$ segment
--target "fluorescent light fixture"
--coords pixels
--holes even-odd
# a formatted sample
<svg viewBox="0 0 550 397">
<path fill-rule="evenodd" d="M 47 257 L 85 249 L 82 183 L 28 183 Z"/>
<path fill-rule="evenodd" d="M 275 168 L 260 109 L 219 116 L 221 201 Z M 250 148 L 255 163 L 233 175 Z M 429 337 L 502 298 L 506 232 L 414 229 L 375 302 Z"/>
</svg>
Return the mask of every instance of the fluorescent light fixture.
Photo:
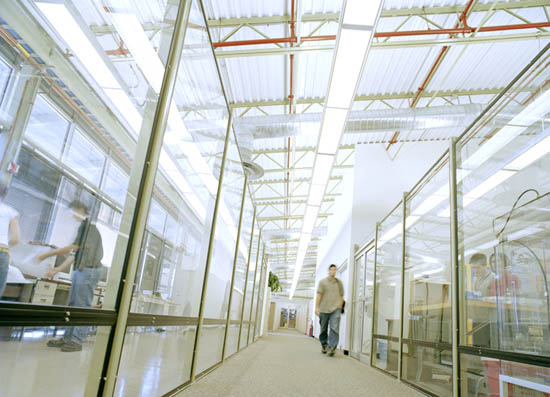
<svg viewBox="0 0 550 397">
<path fill-rule="evenodd" d="M 327 107 L 324 112 L 323 119 L 317 152 L 319 153 L 335 155 L 338 150 L 339 143 L 346 123 L 346 119 L 348 111 L 347 109 L 341 109 L 329 108 Z"/>
<path fill-rule="evenodd" d="M 380 8 L 381 0 L 368 0 L 368 5 L 366 0 L 347 0 L 345 4 L 345 8 L 341 22 L 337 44 L 323 117 L 311 183 L 308 198 L 309 210 L 305 217 L 300 240 L 300 247 L 305 243 L 304 233 L 311 233 L 317 216 L 309 215 L 321 205 L 337 151 L 344 130 L 349 109 L 353 100 L 368 49 L 371 41 L 372 29 Z M 293 297 L 305 256 L 305 252 L 299 250 L 297 257 L 293 281 L 289 294 L 290 300 Z"/>
<path fill-rule="evenodd" d="M 428 197 L 417 207 L 411 212 L 415 215 L 420 215 L 418 216 L 424 215 L 430 211 L 444 201 L 449 198 L 449 188 L 446 184 L 437 191 Z"/>
<path fill-rule="evenodd" d="M 332 170 L 332 166 L 334 161 L 334 155 L 321 155 L 316 155 L 311 184 L 314 185 L 327 185 Z"/>
<path fill-rule="evenodd" d="M 466 194 L 463 199 L 462 208 L 465 208 L 469 205 L 476 200 L 480 198 L 488 192 L 512 176 L 516 174 L 516 171 L 508 170 L 500 170 L 482 182 Z M 450 217 L 450 208 L 448 207 L 437 215 L 443 217 Z"/>
<path fill-rule="evenodd" d="M 313 230 L 317 217 L 319 210 L 320 207 L 316 206 L 311 206 L 307 205 L 306 208 L 305 214 L 304 216 L 302 229 L 302 233 L 307 233 L 311 234 Z"/>
<path fill-rule="evenodd" d="M 307 205 L 310 206 L 320 206 L 322 202 L 326 188 L 326 184 L 322 185 L 316 185 L 312 184 L 310 187 L 309 195 Z"/>
<path fill-rule="evenodd" d="M 507 170 L 512 170 L 519 171 L 533 163 L 546 154 L 550 153 L 550 136 L 548 136 L 530 148 L 511 162 L 504 167 L 503 168 Z"/>
<path fill-rule="evenodd" d="M 343 24 L 373 26 L 375 22 L 381 2 L 376 0 L 347 0 L 343 20 Z"/>
<path fill-rule="evenodd" d="M 520 127 L 508 125 L 504 127 L 488 141 L 484 144 L 466 160 L 462 163 L 462 167 L 468 169 L 472 170 L 477 168 L 487 160 L 495 153 L 510 142 L 525 130 L 525 127 Z"/>
<path fill-rule="evenodd" d="M 475 200 L 480 198 L 488 192 L 512 176 L 517 173 L 514 171 L 504 170 L 500 170 L 485 180 L 470 191 L 464 196 L 464 207 L 468 205 Z"/>
<path fill-rule="evenodd" d="M 134 14 L 111 12 L 110 14 L 116 29 L 122 38 L 125 44 L 149 82 L 151 86 L 157 94 L 160 92 L 164 71 L 164 66 L 151 44 L 149 39 L 145 33 L 141 24 Z"/>
<path fill-rule="evenodd" d="M 358 84 L 366 53 L 369 45 L 372 32 L 367 30 L 357 30 L 341 29 L 336 54 L 326 105 L 328 107 L 348 109 L 354 97 L 356 85 Z"/>
<path fill-rule="evenodd" d="M 517 115 L 505 126 L 463 163 L 463 168 L 473 169 L 477 168 L 499 150 L 523 132 L 528 127 L 534 123 L 541 120 L 550 110 L 550 89 L 539 96 Z"/>
<path fill-rule="evenodd" d="M 51 3 L 37 2 L 36 5 L 68 45 L 87 71 L 104 91 L 109 98 L 137 135 L 139 133 L 142 121 L 142 117 L 126 94 L 113 74 L 72 15 L 66 7 L 60 3 Z"/>
</svg>

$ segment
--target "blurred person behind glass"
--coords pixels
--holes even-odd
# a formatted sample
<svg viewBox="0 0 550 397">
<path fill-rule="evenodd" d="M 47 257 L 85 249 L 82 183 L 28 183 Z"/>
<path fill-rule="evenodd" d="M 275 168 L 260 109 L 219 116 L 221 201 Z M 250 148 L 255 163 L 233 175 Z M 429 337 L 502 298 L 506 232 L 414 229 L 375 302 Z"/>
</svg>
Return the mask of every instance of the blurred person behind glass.
<svg viewBox="0 0 550 397">
<path fill-rule="evenodd" d="M 9 247 L 18 244 L 20 240 L 19 221 L 19 215 L 16 210 L 4 203 L 8 193 L 8 184 L 4 181 L 0 181 L 0 263 L 0 299 L 4 291 L 6 285 L 9 268 L 10 257 L 9 252 Z"/>
<path fill-rule="evenodd" d="M 74 251 L 74 254 L 67 257 L 61 266 L 55 268 L 50 271 L 47 278 L 53 278 L 58 272 L 67 272 L 74 262 L 72 281 L 69 297 L 69 306 L 80 307 L 91 307 L 96 286 L 104 271 L 101 261 L 103 257 L 103 250 L 101 234 L 95 225 L 91 223 L 87 206 L 80 201 L 76 200 L 70 204 L 74 217 L 81 221 L 75 241 L 70 245 L 44 253 L 37 258 L 41 261 L 51 256 L 64 255 Z M 69 327 L 61 339 L 50 340 L 47 345 L 51 347 L 59 347 L 64 352 L 80 351 L 88 335 L 89 327 L 85 326 Z"/>
<path fill-rule="evenodd" d="M 496 286 L 495 277 L 488 263 L 486 254 L 476 253 L 471 257 L 469 262 L 474 274 L 472 288 L 474 295 L 480 298 L 486 298 L 496 295 Z M 473 345 L 477 346 L 490 347 L 491 343 L 491 327 L 493 326 L 490 322 L 490 316 L 487 310 L 496 310 L 496 301 L 494 308 L 480 307 L 473 301 L 468 310 L 472 319 L 472 329 L 471 333 L 473 338 Z"/>
</svg>

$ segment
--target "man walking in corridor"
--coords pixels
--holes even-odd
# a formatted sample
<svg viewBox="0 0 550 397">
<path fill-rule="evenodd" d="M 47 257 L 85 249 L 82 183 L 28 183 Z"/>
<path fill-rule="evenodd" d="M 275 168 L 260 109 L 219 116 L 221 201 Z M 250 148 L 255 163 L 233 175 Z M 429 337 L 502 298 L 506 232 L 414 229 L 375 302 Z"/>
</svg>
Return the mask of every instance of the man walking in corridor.
<svg viewBox="0 0 550 397">
<path fill-rule="evenodd" d="M 321 280 L 318 285 L 316 301 L 316 314 L 320 319 L 320 342 L 322 346 L 322 353 L 328 353 L 329 357 L 334 355 L 339 339 L 339 329 L 341 312 L 344 302 L 344 288 L 342 282 L 335 277 L 337 270 L 336 265 L 332 264 L 329 267 L 329 276 Z M 330 334 L 328 329 L 330 325 Z"/>
</svg>

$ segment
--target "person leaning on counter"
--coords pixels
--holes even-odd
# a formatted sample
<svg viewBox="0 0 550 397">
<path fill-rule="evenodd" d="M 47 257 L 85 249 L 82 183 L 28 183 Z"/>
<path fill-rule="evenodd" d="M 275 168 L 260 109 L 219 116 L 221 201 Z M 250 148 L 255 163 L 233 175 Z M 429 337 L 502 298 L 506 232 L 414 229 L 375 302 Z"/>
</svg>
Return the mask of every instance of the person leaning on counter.
<svg viewBox="0 0 550 397">
<path fill-rule="evenodd" d="M 47 278 L 52 278 L 56 273 L 68 271 L 74 262 L 73 273 L 68 305 L 78 307 L 91 307 L 95 288 L 103 273 L 103 268 L 101 262 L 103 255 L 102 238 L 96 226 L 91 223 L 87 206 L 80 201 L 76 200 L 70 204 L 74 217 L 81 221 L 75 241 L 70 245 L 44 253 L 37 258 L 41 261 L 51 256 L 64 255 L 74 251 L 74 255 L 69 256 L 62 265 L 51 270 Z M 47 346 L 59 348 L 64 352 L 80 351 L 88 335 L 89 327 L 84 326 L 69 327 L 62 338 L 48 341 Z"/>
</svg>

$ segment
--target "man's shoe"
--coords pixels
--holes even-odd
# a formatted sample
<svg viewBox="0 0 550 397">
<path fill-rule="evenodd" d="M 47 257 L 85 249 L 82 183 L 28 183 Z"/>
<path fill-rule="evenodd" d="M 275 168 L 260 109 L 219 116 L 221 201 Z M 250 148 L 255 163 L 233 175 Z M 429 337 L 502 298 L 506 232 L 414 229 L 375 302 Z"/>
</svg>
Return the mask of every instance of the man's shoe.
<svg viewBox="0 0 550 397">
<path fill-rule="evenodd" d="M 65 342 L 61 347 L 61 351 L 64 352 L 74 352 L 81 351 L 82 349 L 82 345 L 75 342 Z"/>
<path fill-rule="evenodd" d="M 49 347 L 58 348 L 62 347 L 66 342 L 62 339 L 52 339 L 47 342 L 47 346 Z"/>
<path fill-rule="evenodd" d="M 332 347 L 334 348 L 330 348 L 328 352 L 328 356 L 332 357 L 333 355 L 334 357 L 335 353 L 336 347 Z"/>
<path fill-rule="evenodd" d="M 327 353 L 327 345 L 325 344 L 326 345 L 322 345 L 322 353 L 325 354 Z"/>
</svg>

